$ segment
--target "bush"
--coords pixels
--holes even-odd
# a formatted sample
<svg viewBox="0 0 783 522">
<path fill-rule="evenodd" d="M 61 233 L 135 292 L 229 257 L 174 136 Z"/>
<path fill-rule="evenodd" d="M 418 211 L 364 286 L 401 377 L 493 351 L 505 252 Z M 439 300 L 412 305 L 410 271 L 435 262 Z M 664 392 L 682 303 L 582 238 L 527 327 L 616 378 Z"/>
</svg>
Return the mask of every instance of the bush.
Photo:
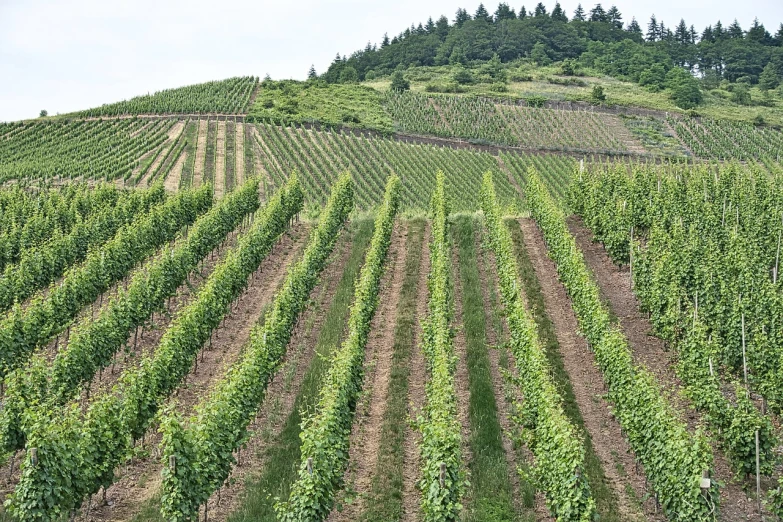
<svg viewBox="0 0 783 522">
<path fill-rule="evenodd" d="M 749 87 L 743 83 L 736 83 L 733 87 L 731 91 L 731 101 L 737 104 L 747 106 L 752 105 L 752 99 Z"/>
<path fill-rule="evenodd" d="M 595 85 L 591 92 L 591 100 L 595 103 L 601 103 L 606 100 L 606 96 L 604 92 L 603 87 L 599 85 Z"/>
<path fill-rule="evenodd" d="M 365 80 L 368 81 L 372 81 L 376 79 L 377 78 L 377 74 L 374 70 L 370 70 L 365 73 Z"/>
<path fill-rule="evenodd" d="M 509 76 L 510 81 L 515 82 L 528 82 L 533 81 L 533 76 L 529 74 L 519 71 L 515 71 L 517 72 L 512 72 Z"/>
<path fill-rule="evenodd" d="M 675 67 L 669 71 L 666 76 L 666 86 L 670 91 L 670 96 L 677 106 L 684 109 L 692 109 L 701 103 L 703 99 L 698 80 L 683 68 Z"/>
<path fill-rule="evenodd" d="M 528 106 L 533 107 L 540 108 L 544 106 L 547 100 L 544 96 L 536 95 L 532 95 L 534 96 L 529 96 L 524 98 Z"/>
<path fill-rule="evenodd" d="M 474 83 L 474 78 L 470 70 L 466 69 L 462 67 L 458 67 L 452 75 L 452 79 L 457 83 L 461 85 L 470 84 Z"/>
<path fill-rule="evenodd" d="M 392 75 L 391 84 L 390 88 L 392 91 L 399 92 L 405 91 L 410 89 L 410 84 L 405 78 L 401 71 L 395 71 Z"/>
<path fill-rule="evenodd" d="M 489 90 L 493 92 L 502 93 L 504 93 L 508 91 L 508 89 L 505 83 L 501 83 L 497 82 L 490 85 Z"/>
</svg>

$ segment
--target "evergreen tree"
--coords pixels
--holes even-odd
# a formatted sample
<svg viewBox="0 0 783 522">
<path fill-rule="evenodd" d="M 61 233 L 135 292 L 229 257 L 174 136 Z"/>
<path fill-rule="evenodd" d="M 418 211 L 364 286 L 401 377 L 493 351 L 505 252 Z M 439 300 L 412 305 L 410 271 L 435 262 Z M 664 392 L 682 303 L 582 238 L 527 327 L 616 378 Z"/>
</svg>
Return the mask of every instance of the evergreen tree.
<svg viewBox="0 0 783 522">
<path fill-rule="evenodd" d="M 674 37 L 677 42 L 682 44 L 689 43 L 690 37 L 690 33 L 684 19 L 681 19 L 680 22 L 675 30 Z"/>
<path fill-rule="evenodd" d="M 695 29 L 694 25 L 691 25 L 689 29 L 689 36 L 690 42 L 691 44 L 695 44 L 697 40 L 698 36 L 698 34 L 696 30 Z"/>
<path fill-rule="evenodd" d="M 727 31 L 729 38 L 736 39 L 743 39 L 744 33 L 740 25 L 736 19 L 729 27 Z"/>
<path fill-rule="evenodd" d="M 536 5 L 534 15 L 536 17 L 544 17 L 548 16 L 548 14 L 546 10 L 546 8 L 542 2 L 540 2 Z"/>
<path fill-rule="evenodd" d="M 776 68 L 772 62 L 769 62 L 765 67 L 759 77 L 759 87 L 762 91 L 773 90 L 780 84 L 780 77 Z"/>
<path fill-rule="evenodd" d="M 467 21 L 471 20 L 471 16 L 469 14 L 465 9 L 459 8 L 456 13 L 455 22 L 456 27 L 461 27 Z"/>
<path fill-rule="evenodd" d="M 551 60 L 547 53 L 547 47 L 543 43 L 539 41 L 533 47 L 531 52 L 530 57 L 537 65 L 541 66 L 545 66 L 551 64 Z"/>
<path fill-rule="evenodd" d="M 657 42 L 660 38 L 659 28 L 657 20 L 654 14 L 653 14 L 650 19 L 646 36 L 646 40 L 649 42 Z"/>
<path fill-rule="evenodd" d="M 580 3 L 577 8 L 574 12 L 574 15 L 573 20 L 580 21 L 585 21 L 585 12 Z"/>
<path fill-rule="evenodd" d="M 308 80 L 313 80 L 317 79 L 317 73 L 313 65 L 312 64 L 308 72 L 308 77 L 307 75 Z"/>
<path fill-rule="evenodd" d="M 527 16 L 527 12 L 525 7 L 523 6 L 522 6 L 519 13 L 518 18 L 518 19 L 522 20 L 526 18 Z"/>
<path fill-rule="evenodd" d="M 388 35 L 388 33 L 384 33 L 384 36 L 381 44 L 381 48 L 383 48 L 389 45 L 390 43 Z"/>
<path fill-rule="evenodd" d="M 713 32 L 712 26 L 707 26 L 703 32 L 702 33 L 700 40 L 703 42 L 714 42 L 715 38 Z"/>
<path fill-rule="evenodd" d="M 429 17 L 427 22 L 425 26 L 425 31 L 429 34 L 431 34 L 435 29 L 435 24 L 431 17 Z"/>
<path fill-rule="evenodd" d="M 626 30 L 628 32 L 641 37 L 643 34 L 643 32 L 640 26 L 636 20 L 635 17 L 633 17 Z"/>
<path fill-rule="evenodd" d="M 482 20 L 491 21 L 491 18 L 483 3 L 480 3 L 478 8 L 474 16 L 475 21 L 476 20 Z"/>
<path fill-rule="evenodd" d="M 590 22 L 606 22 L 607 20 L 606 12 L 602 7 L 599 2 L 590 12 Z"/>
<path fill-rule="evenodd" d="M 405 91 L 410 89 L 410 83 L 405 79 L 402 71 L 398 70 L 392 74 L 391 81 L 390 89 L 393 91 L 400 92 Z"/>
<path fill-rule="evenodd" d="M 610 9 L 607 11 L 606 16 L 608 22 L 612 24 L 615 28 L 619 29 L 623 28 L 622 16 L 619 10 L 616 6 L 612 5 Z"/>
<path fill-rule="evenodd" d="M 783 23 L 781 23 L 777 32 L 775 36 L 776 45 L 781 46 L 783 46 Z"/>
<path fill-rule="evenodd" d="M 715 41 L 719 41 L 725 38 L 726 34 L 723 28 L 722 24 L 719 20 L 715 25 L 713 32 Z"/>
<path fill-rule="evenodd" d="M 449 29 L 449 23 L 447 17 L 442 15 L 437 21 L 436 24 L 435 32 L 441 40 L 445 40 L 448 35 Z"/>
<path fill-rule="evenodd" d="M 505 3 L 500 3 L 494 15 L 495 22 L 498 22 L 503 20 L 516 19 L 516 14 L 513 8 L 511 8 Z"/>
<path fill-rule="evenodd" d="M 748 40 L 757 42 L 764 45 L 769 45 L 773 44 L 771 35 L 767 32 L 764 26 L 758 20 L 756 17 L 751 27 L 747 33 L 747 38 Z"/>
<path fill-rule="evenodd" d="M 554 20 L 564 22 L 568 22 L 567 16 L 562 8 L 558 2 L 557 1 L 550 17 Z"/>
</svg>

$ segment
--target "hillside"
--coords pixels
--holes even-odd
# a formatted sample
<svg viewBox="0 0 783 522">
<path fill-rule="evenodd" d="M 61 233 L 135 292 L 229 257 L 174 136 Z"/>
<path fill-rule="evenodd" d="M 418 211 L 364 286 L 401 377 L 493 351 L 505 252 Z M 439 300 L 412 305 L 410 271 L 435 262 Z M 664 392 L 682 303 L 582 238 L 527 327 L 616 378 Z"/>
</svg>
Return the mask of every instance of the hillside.
<svg viewBox="0 0 783 522">
<path fill-rule="evenodd" d="M 302 81 L 238 77 L 169 89 L 69 114 L 0 124 L 0 447 L 1 522 L 325 521 L 329 522 L 692 521 L 783 520 L 783 285 L 779 276 L 783 220 L 783 98 L 780 31 L 715 24 L 699 35 L 684 22 L 673 31 L 656 22 L 646 35 L 615 8 L 570 14 L 540 5 L 523 16 L 502 3 L 493 15 L 483 8 L 428 22 L 334 62 L 328 70 Z M 754 53 L 741 70 L 737 53 Z"/>
</svg>

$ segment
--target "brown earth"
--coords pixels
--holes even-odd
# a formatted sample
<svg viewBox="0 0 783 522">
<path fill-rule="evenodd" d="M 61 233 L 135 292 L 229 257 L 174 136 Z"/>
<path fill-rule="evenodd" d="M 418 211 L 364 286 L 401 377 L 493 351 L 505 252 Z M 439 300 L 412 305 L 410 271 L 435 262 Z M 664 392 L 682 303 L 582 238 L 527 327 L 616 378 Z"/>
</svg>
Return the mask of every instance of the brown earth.
<svg viewBox="0 0 783 522">
<path fill-rule="evenodd" d="M 640 512 L 639 500 L 648 493 L 645 487 L 646 481 L 643 473 L 637 470 L 635 459 L 627 442 L 622 435 L 620 426 L 610 411 L 610 406 L 604 398 L 605 390 L 602 374 L 596 365 L 594 356 L 583 337 L 578 334 L 578 323 L 564 288 L 558 279 L 555 264 L 547 257 L 547 248 L 540 231 L 532 219 L 521 219 L 519 222 L 523 233 L 525 246 L 541 288 L 547 313 L 553 323 L 560 352 L 586 429 L 591 438 L 594 451 L 600 461 L 609 486 L 617 496 L 619 511 L 625 520 L 664 520 L 661 516 L 656 516 L 652 501 L 646 502 Z"/>
<path fill-rule="evenodd" d="M 431 239 L 431 227 L 429 221 L 426 226 L 422 245 L 421 262 L 416 301 L 416 313 L 418 325 L 415 335 L 410 362 L 410 371 L 408 387 L 409 404 L 408 411 L 408 418 L 412 420 L 422 414 L 425 402 L 426 364 L 421 346 L 422 332 L 422 325 L 427 316 L 428 289 L 427 284 L 427 278 L 430 268 L 430 258 L 429 243 Z M 416 485 L 417 481 L 420 477 L 420 454 L 419 449 L 421 442 L 420 433 L 409 423 L 405 432 L 403 478 L 403 519 L 407 521 L 416 521 L 421 519 L 420 510 L 421 495 Z"/>
<path fill-rule="evenodd" d="M 341 235 L 319 282 L 310 295 L 312 305 L 303 313 L 295 327 L 280 369 L 273 377 L 266 392 L 266 398 L 259 408 L 258 413 L 250 428 L 251 435 L 247 444 L 241 451 L 241 457 L 223 487 L 211 497 L 208 503 L 208 519 L 218 522 L 226 520 L 229 515 L 241 507 L 244 497 L 246 483 L 261 473 L 264 467 L 266 448 L 277 439 L 291 413 L 308 369 L 315 356 L 315 347 L 326 317 L 326 313 L 334 298 L 341 278 L 350 257 L 352 243 L 350 234 L 346 231 Z"/>
<path fill-rule="evenodd" d="M 208 119 L 199 120 L 199 125 L 196 145 L 194 169 L 193 187 L 197 187 L 202 184 L 206 166 L 206 144 L 208 132 Z"/>
<path fill-rule="evenodd" d="M 216 151 L 214 194 L 216 199 L 222 198 L 225 192 L 226 170 L 226 121 L 219 121 L 217 124 Z"/>
<path fill-rule="evenodd" d="M 387 263 L 379 294 L 379 304 L 371 324 L 370 334 L 365 350 L 363 389 L 356 407 L 349 447 L 349 461 L 345 476 L 345 483 L 356 497 L 353 502 L 344 504 L 341 510 L 333 508 L 327 522 L 346 522 L 357 519 L 363 510 L 365 497 L 370 491 L 382 434 L 381 430 L 385 413 L 394 352 L 394 340 L 398 309 L 405 273 L 405 261 L 407 254 L 407 241 L 408 233 L 406 225 L 398 223 L 393 232 Z M 345 490 L 336 495 L 337 500 L 345 496 Z"/>
<path fill-rule="evenodd" d="M 174 165 L 165 177 L 164 186 L 165 190 L 170 193 L 178 192 L 181 181 L 181 176 L 188 154 L 186 150 L 183 150 Z"/>
<path fill-rule="evenodd" d="M 235 164 L 236 162 L 235 171 L 235 187 L 238 187 L 242 185 L 245 179 L 245 154 L 244 150 L 245 140 L 245 125 L 242 123 L 236 123 L 235 128 Z"/>
<path fill-rule="evenodd" d="M 164 144 L 160 154 L 156 158 L 149 167 L 137 185 L 144 187 L 149 185 L 150 177 L 158 168 L 170 152 L 172 148 L 176 146 L 177 142 L 185 127 L 185 121 L 178 121 L 168 130 L 168 139 Z"/>
</svg>

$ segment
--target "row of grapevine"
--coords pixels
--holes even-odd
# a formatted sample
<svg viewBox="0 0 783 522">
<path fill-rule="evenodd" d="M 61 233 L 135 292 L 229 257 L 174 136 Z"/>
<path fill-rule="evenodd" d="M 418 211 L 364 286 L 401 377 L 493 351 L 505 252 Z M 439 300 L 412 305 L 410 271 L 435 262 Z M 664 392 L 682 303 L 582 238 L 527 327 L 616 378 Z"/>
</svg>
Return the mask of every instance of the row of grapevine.
<svg viewBox="0 0 783 522">
<path fill-rule="evenodd" d="M 101 184 L 96 187 L 90 187 L 86 184 L 77 183 L 61 188 L 45 188 L 41 190 L 29 190 L 16 185 L 3 191 L 0 195 L 0 272 L 9 264 L 18 263 L 22 252 L 29 248 L 38 246 L 53 238 L 68 234 L 74 226 L 89 218 L 99 211 L 116 203 L 122 193 L 110 184 Z"/>
<path fill-rule="evenodd" d="M 120 289 L 117 296 L 111 300 L 95 319 L 89 317 L 71 330 L 69 341 L 50 363 L 43 357 L 34 357 L 32 363 L 11 373 L 5 381 L 4 407 L 0 412 L 0 440 L 5 451 L 12 451 L 24 447 L 25 437 L 22 421 L 30 407 L 43 404 L 62 406 L 70 400 L 80 387 L 90 382 L 96 372 L 107 365 L 134 329 L 141 325 L 155 312 L 163 309 L 166 299 L 172 297 L 191 272 L 195 270 L 200 260 L 216 247 L 245 218 L 258 208 L 258 180 L 251 179 L 196 221 L 186 237 L 173 247 L 167 248 L 147 269 L 136 273 L 125 290 Z"/>
<path fill-rule="evenodd" d="M 239 448 L 249 437 L 248 426 L 265 395 L 266 388 L 279 367 L 299 316 L 306 306 L 311 293 L 334 247 L 340 232 L 353 208 L 353 185 L 349 175 L 343 175 L 334 186 L 318 227 L 312 233 L 308 245 L 299 262 L 290 268 L 286 278 L 263 322 L 254 327 L 241 359 L 220 382 L 212 393 L 196 407 L 196 415 L 185 428 L 177 416 L 169 415 L 162 421 L 164 469 L 162 475 L 161 515 L 167 520 L 197 520 L 199 506 L 207 501 L 212 493 L 222 485 L 228 477 L 234 464 L 233 451 Z"/>
<path fill-rule="evenodd" d="M 128 178 L 142 156 L 166 142 L 167 132 L 174 122 L 165 120 L 153 121 L 133 118 L 113 121 L 40 121 L 26 123 L 23 131 L 6 140 L 0 141 L 0 181 L 42 178 L 46 179 L 75 178 L 114 180 Z"/>
<path fill-rule="evenodd" d="M 745 172 L 735 167 L 711 172 L 705 168 L 668 175 L 655 169 L 636 169 L 630 177 L 625 171 L 592 169 L 584 173 L 574 188 L 574 206 L 617 262 L 629 262 L 632 255 L 634 288 L 658 335 L 675 347 L 678 355 L 677 373 L 694 405 L 702 412 L 736 470 L 744 474 L 756 472 L 755 432 L 759 433 L 759 471 L 766 475 L 773 471 L 777 441 L 770 419 L 762 415 L 751 401 L 745 387 L 723 385 L 721 381 L 732 380 L 744 366 L 748 371 L 749 382 L 779 407 L 783 391 L 779 353 L 774 348 L 780 334 L 774 327 L 783 310 L 777 286 L 768 272 L 776 257 L 775 233 L 769 243 L 770 229 L 780 228 L 779 219 L 783 193 L 765 187 L 766 174 Z M 645 241 L 632 240 L 631 232 Z"/>
<path fill-rule="evenodd" d="M 576 520 L 589 521 L 593 519 L 595 506 L 585 472 L 585 447 L 581 436 L 565 415 L 561 404 L 562 400 L 551 375 L 551 371 L 539 341 L 535 323 L 525 308 L 518 279 L 519 271 L 510 234 L 503 222 L 501 211 L 497 204 L 492 176 L 487 173 L 482 188 L 482 206 L 489 235 L 489 244 L 495 255 L 501 300 L 510 332 L 509 349 L 514 358 L 516 373 L 513 378 L 525 401 L 519 406 L 523 417 L 519 422 L 523 428 L 531 430 L 526 440 L 535 457 L 535 481 L 545 494 L 550 511 L 558 521 Z"/>
<path fill-rule="evenodd" d="M 457 211 L 478 209 L 478 189 L 482 174 L 488 170 L 498 171 L 497 158 L 486 152 L 408 143 L 374 136 L 358 136 L 347 132 L 306 130 L 260 124 L 255 127 L 264 167 L 276 184 L 282 183 L 293 170 L 303 173 L 302 180 L 308 204 L 320 205 L 339 168 L 353 173 L 356 181 L 357 207 L 367 210 L 382 202 L 384 193 L 384 180 L 393 173 L 402 179 L 400 202 L 402 209 L 424 209 L 428 207 L 427 195 L 433 191 L 435 184 L 434 172 L 439 169 L 445 172 L 449 190 L 453 194 Z M 502 204 L 506 207 L 514 206 L 516 198 L 513 188 L 504 177 L 498 181 L 498 189 Z"/>
<path fill-rule="evenodd" d="M 710 159 L 739 160 L 759 159 L 768 156 L 780 161 L 783 146 L 783 132 L 766 127 L 758 127 L 746 122 L 723 120 L 684 118 L 686 119 L 670 119 L 669 123 L 674 127 L 678 135 L 697 156 Z"/>
<path fill-rule="evenodd" d="M 22 467 L 22 476 L 7 505 L 9 513 L 16 518 L 30 521 L 54 520 L 81 504 L 84 498 L 111 484 L 114 479 L 114 471 L 132 452 L 135 442 L 146 432 L 163 402 L 177 387 L 190 370 L 198 353 L 228 312 L 233 301 L 246 289 L 249 276 L 256 270 L 295 215 L 301 210 L 303 197 L 297 179 L 293 178 L 288 184 L 269 200 L 248 232 L 241 237 L 238 246 L 230 251 L 197 293 L 196 299 L 181 311 L 164 335 L 154 353 L 145 356 L 139 365 L 121 376 L 119 385 L 113 390 L 95 398 L 84 413 L 76 402 L 71 404 L 64 410 L 41 408 L 35 410 L 26 446 L 36 448 L 36 461 L 31 460 L 31 452 L 27 452 Z"/>
<path fill-rule="evenodd" d="M 214 81 L 161 91 L 120 102 L 110 104 L 76 113 L 78 117 L 120 116 L 150 114 L 239 114 L 247 112 L 251 96 L 258 84 L 258 78 L 252 77 L 237 77 L 219 81 Z"/>
<path fill-rule="evenodd" d="M 391 242 L 391 236 L 399 204 L 400 179 L 392 176 L 387 182 L 384 201 L 376 216 L 373 236 L 360 273 L 348 323 L 347 337 L 339 349 L 334 352 L 329 370 L 322 384 L 315 412 L 303 421 L 301 437 L 302 441 L 298 478 L 292 486 L 288 501 L 275 506 L 280 520 L 293 522 L 301 520 L 325 520 L 332 507 L 335 491 L 341 485 L 349 453 L 349 443 L 356 402 L 362 389 L 365 348 L 378 302 L 381 278 L 384 272 L 386 258 Z"/>
<path fill-rule="evenodd" d="M 68 271 L 57 286 L 51 286 L 48 294 L 36 298 L 24 308 L 17 304 L 9 314 L 0 321 L 0 376 L 5 377 L 7 373 L 23 364 L 35 350 L 66 329 L 72 320 L 84 306 L 94 301 L 114 283 L 124 277 L 136 265 L 166 242 L 174 238 L 181 228 L 191 223 L 212 205 L 212 187 L 205 186 L 200 189 L 190 192 L 182 192 L 151 209 L 149 213 L 138 215 L 136 219 L 122 229 L 100 249 L 90 252 L 84 262 Z"/>
<path fill-rule="evenodd" d="M 120 228 L 129 224 L 141 214 L 147 213 L 151 208 L 165 199 L 165 192 L 161 184 L 147 191 L 126 193 L 109 206 L 73 227 L 69 234 L 52 238 L 47 244 L 23 250 L 18 263 L 6 267 L 0 279 L 0 311 L 5 311 L 11 308 L 16 302 L 20 303 L 61 276 L 70 267 L 84 260 L 90 250 L 97 248 L 113 237 Z"/>
<path fill-rule="evenodd" d="M 432 195 L 432 238 L 430 246 L 431 269 L 428 278 L 429 297 L 428 302 L 428 314 L 423 326 L 422 348 L 426 359 L 428 378 L 426 385 L 426 404 L 423 414 L 416 420 L 422 436 L 420 449 L 421 461 L 420 479 L 417 484 L 422 496 L 421 505 L 423 521 L 456 521 L 462 508 L 461 500 L 468 486 L 461 453 L 461 426 L 457 416 L 457 406 L 454 376 L 457 362 L 450 323 L 453 316 L 452 294 L 450 280 L 450 252 L 447 229 L 447 217 L 449 212 L 444 173 L 438 172 L 436 179 L 436 187 Z"/>
<path fill-rule="evenodd" d="M 516 140 L 515 144 L 523 147 L 549 150 L 603 153 L 608 154 L 629 153 L 627 137 L 619 135 L 614 129 L 623 127 L 617 116 L 590 111 L 576 110 L 559 110 L 512 105 L 500 104 L 497 107 L 499 114 L 508 124 Z"/>
<path fill-rule="evenodd" d="M 511 176 L 522 189 L 526 183 L 526 175 L 530 167 L 535 168 L 560 207 L 565 209 L 567 205 L 567 197 L 573 174 L 577 168 L 577 161 L 572 157 L 561 155 L 525 154 L 515 154 L 501 153 L 500 157 Z"/>
<path fill-rule="evenodd" d="M 620 120 L 614 115 L 578 110 L 559 110 L 504 104 L 485 98 L 448 95 L 431 95 L 409 92 L 390 92 L 386 96 L 384 104 L 394 121 L 396 129 L 401 132 L 419 135 L 427 134 L 444 137 L 465 139 L 475 143 L 564 151 L 573 151 L 609 154 L 628 154 L 630 145 L 640 146 L 625 130 Z"/>
<path fill-rule="evenodd" d="M 527 177 L 526 197 L 533 216 L 541 229 L 559 276 L 571 299 L 579 324 L 580 330 L 589 343 L 609 390 L 606 398 L 614 405 L 614 414 L 624 430 L 632 449 L 644 468 L 646 476 L 667 516 L 675 520 L 705 520 L 714 512 L 718 501 L 716 488 L 701 489 L 703 473 L 711 471 L 713 459 L 710 444 L 699 430 L 692 436 L 667 400 L 654 376 L 644 368 L 635 366 L 627 340 L 617 326 L 612 324 L 609 312 L 601 300 L 599 288 L 592 278 L 575 240 L 567 228 L 564 214 L 555 203 L 537 174 L 531 170 Z"/>
</svg>

